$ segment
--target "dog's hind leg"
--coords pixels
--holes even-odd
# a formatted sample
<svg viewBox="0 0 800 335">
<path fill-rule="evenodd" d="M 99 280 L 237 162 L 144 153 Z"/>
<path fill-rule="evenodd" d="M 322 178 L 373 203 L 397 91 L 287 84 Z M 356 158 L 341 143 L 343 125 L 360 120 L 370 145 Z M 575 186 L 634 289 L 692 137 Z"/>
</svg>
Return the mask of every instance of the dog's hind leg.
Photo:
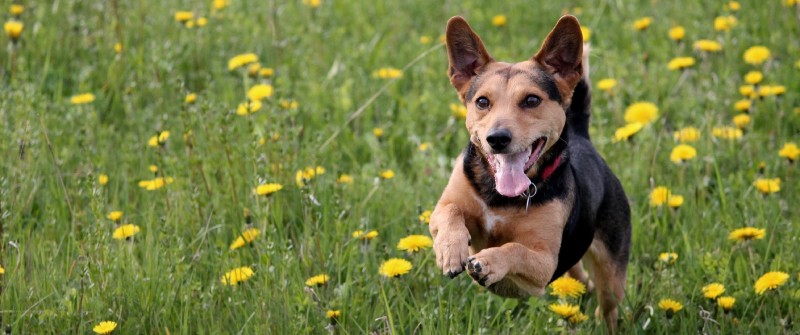
<svg viewBox="0 0 800 335">
<path fill-rule="evenodd" d="M 609 333 L 613 334 L 617 332 L 618 312 L 618 305 L 623 301 L 625 293 L 626 271 L 626 264 L 620 264 L 619 260 L 610 253 L 608 248 L 601 238 L 596 236 L 585 259 L 597 292 L 599 306 L 595 313 L 598 318 L 601 314 L 605 320 Z"/>
</svg>

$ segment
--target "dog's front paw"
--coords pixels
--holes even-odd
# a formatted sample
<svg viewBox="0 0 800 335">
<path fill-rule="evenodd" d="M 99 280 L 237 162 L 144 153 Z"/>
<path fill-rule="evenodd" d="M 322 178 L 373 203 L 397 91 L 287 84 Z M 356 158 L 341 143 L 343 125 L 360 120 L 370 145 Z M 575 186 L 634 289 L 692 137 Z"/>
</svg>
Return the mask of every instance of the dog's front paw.
<svg viewBox="0 0 800 335">
<path fill-rule="evenodd" d="M 438 234 L 434 242 L 434 249 L 436 256 L 437 266 L 442 269 L 443 273 L 451 278 L 455 277 L 459 274 L 464 271 L 467 260 L 469 256 L 469 252 L 470 238 L 468 232 L 458 234 Z"/>
<path fill-rule="evenodd" d="M 468 259 L 466 268 L 469 274 L 476 282 L 482 286 L 489 286 L 499 281 L 507 275 L 509 269 L 506 258 L 505 260 L 498 250 L 494 248 L 484 250 L 469 258 Z"/>
</svg>

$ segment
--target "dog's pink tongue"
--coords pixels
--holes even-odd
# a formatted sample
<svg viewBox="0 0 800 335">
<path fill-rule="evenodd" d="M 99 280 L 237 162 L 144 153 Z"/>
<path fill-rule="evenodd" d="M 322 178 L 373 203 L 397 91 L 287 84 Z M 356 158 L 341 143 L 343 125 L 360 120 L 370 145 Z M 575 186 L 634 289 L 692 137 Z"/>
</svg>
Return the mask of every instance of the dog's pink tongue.
<svg viewBox="0 0 800 335">
<path fill-rule="evenodd" d="M 530 151 L 520 152 L 520 153 L 507 155 L 503 154 L 498 154 L 494 155 L 496 162 L 496 166 L 495 179 L 497 192 L 502 195 L 508 197 L 514 197 L 520 195 L 529 187 L 530 181 L 524 171 L 524 167 L 530 155 Z"/>
</svg>

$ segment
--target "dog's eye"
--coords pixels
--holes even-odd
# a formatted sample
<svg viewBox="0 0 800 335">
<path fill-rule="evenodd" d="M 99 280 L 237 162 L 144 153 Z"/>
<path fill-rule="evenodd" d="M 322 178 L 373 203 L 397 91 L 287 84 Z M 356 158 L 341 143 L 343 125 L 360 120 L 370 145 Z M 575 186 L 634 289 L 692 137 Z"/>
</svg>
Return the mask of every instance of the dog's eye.
<svg viewBox="0 0 800 335">
<path fill-rule="evenodd" d="M 475 103 L 478 108 L 479 109 L 483 110 L 489 108 L 490 104 L 489 100 L 485 97 L 479 97 L 476 101 Z"/>
<path fill-rule="evenodd" d="M 529 95 L 522 101 L 521 106 L 524 108 L 533 108 L 538 106 L 541 104 L 542 100 L 541 98 L 535 95 Z"/>
</svg>

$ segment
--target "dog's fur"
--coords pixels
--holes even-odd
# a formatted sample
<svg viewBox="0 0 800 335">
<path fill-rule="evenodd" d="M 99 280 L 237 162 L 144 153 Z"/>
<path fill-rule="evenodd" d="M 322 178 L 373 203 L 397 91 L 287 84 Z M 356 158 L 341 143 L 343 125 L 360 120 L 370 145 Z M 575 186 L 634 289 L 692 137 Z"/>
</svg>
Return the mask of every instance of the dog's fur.
<svg viewBox="0 0 800 335">
<path fill-rule="evenodd" d="M 431 217 L 430 230 L 433 237 L 437 264 L 447 276 L 453 277 L 466 270 L 477 283 L 502 296 L 523 298 L 544 293 L 546 285 L 566 272 L 597 290 L 599 306 L 595 314 L 602 313 L 611 332 L 616 332 L 619 304 L 624 296 L 631 230 L 629 205 L 621 184 L 591 144 L 588 131 L 591 98 L 587 62 L 580 26 L 576 18 L 567 15 L 560 19 L 539 50 L 530 60 L 517 63 L 496 62 L 487 52 L 480 38 L 460 16 L 449 20 L 446 33 L 450 80 L 467 108 L 466 126 L 470 135 L 470 142 L 458 159 L 449 181 Z M 520 179 L 502 179 L 495 168 L 503 169 L 502 157 L 522 157 L 532 151 L 522 172 L 510 175 L 527 177 L 521 184 Z M 536 194 L 531 198 L 517 195 L 528 180 L 535 185 Z M 582 266 L 581 258 L 586 261 L 591 274 L 591 283 Z"/>
</svg>

